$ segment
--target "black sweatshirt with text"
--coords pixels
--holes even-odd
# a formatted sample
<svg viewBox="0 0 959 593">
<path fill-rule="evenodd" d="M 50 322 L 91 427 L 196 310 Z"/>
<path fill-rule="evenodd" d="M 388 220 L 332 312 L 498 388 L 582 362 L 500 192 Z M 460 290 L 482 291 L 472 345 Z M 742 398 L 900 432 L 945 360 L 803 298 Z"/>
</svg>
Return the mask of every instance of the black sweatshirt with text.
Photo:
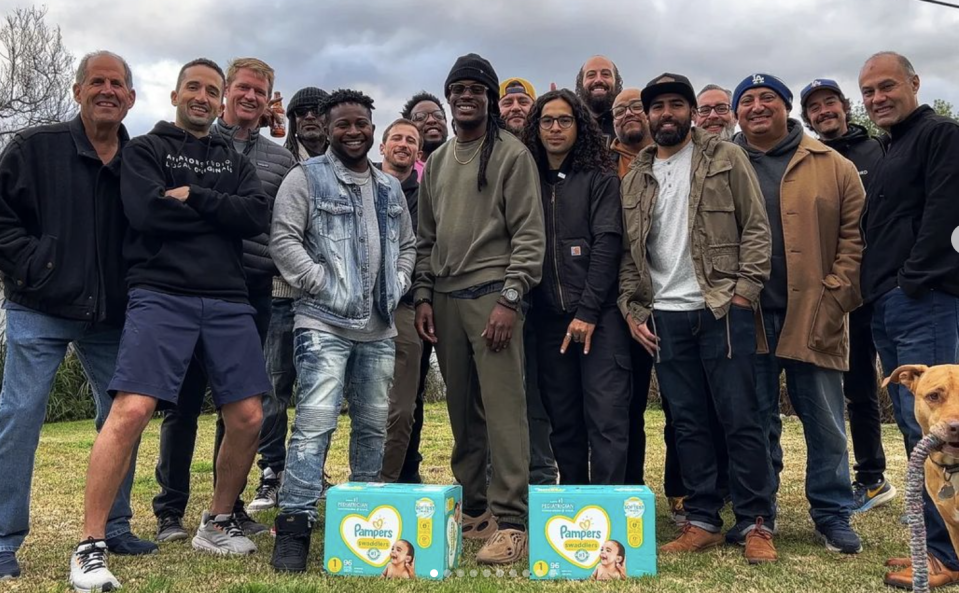
<svg viewBox="0 0 959 593">
<path fill-rule="evenodd" d="M 131 140 L 123 151 L 121 179 L 121 198 L 130 226 L 124 242 L 124 255 L 129 267 L 127 282 L 129 288 L 143 288 L 176 295 L 204 297 L 246 302 L 248 295 L 242 261 L 242 240 L 269 231 L 271 206 L 253 165 L 217 135 L 198 138 L 168 122 L 159 122 L 150 133 Z M 165 195 L 167 190 L 189 186 L 189 197 L 183 202 Z"/>
</svg>

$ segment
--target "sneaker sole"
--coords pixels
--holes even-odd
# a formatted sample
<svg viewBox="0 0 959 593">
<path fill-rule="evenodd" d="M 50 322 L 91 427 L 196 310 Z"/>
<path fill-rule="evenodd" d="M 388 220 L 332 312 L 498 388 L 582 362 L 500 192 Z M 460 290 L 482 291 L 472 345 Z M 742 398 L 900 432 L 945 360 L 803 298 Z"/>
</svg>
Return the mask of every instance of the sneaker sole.
<svg viewBox="0 0 959 593">
<path fill-rule="evenodd" d="M 247 510 L 251 512 L 259 512 L 268 510 L 276 508 L 276 501 L 262 502 L 258 502 L 258 500 L 251 501 L 247 507 Z"/>
<path fill-rule="evenodd" d="M 195 536 L 192 541 L 192 547 L 196 550 L 210 553 L 218 555 L 233 555 L 240 556 L 251 555 L 255 553 L 255 549 L 249 551 L 243 552 L 234 551 L 219 547 L 205 539 Z"/>
<path fill-rule="evenodd" d="M 869 500 L 861 507 L 852 511 L 855 514 L 863 513 L 879 506 L 881 506 L 889 502 L 895 498 L 898 493 L 894 486 L 890 486 L 890 489 L 886 492 L 879 495 Z"/>
<path fill-rule="evenodd" d="M 17 574 L 8 574 L 0 575 L 0 582 L 3 582 L 13 580 L 20 577 L 20 573 L 15 573 Z"/>
<path fill-rule="evenodd" d="M 180 532 L 175 532 L 165 536 L 158 536 L 156 540 L 158 543 L 162 543 L 178 541 L 185 540 L 189 538 L 189 534 L 185 531 Z"/>
<path fill-rule="evenodd" d="M 70 585 L 73 587 L 75 592 L 80 593 L 106 593 L 115 591 L 121 588 L 120 584 L 115 586 L 111 583 L 106 583 L 101 586 L 90 588 L 86 588 L 75 585 L 71 580 Z"/>
</svg>

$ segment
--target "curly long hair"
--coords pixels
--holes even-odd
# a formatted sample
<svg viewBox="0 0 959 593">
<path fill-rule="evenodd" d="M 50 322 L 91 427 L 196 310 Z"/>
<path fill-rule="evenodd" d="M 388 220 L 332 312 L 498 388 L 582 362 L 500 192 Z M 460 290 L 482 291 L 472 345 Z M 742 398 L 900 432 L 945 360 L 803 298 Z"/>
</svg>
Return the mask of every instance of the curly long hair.
<svg viewBox="0 0 959 593">
<path fill-rule="evenodd" d="M 536 100 L 528 115 L 526 125 L 522 135 L 523 141 L 532 154 L 541 170 L 548 170 L 548 159 L 546 151 L 540 138 L 539 129 L 543 109 L 546 104 L 557 99 L 563 100 L 570 106 L 576 121 L 577 137 L 571 150 L 573 157 L 570 168 L 574 171 L 598 170 L 607 172 L 613 170 L 613 161 L 605 143 L 605 137 L 586 106 L 574 92 L 564 88 L 547 92 Z"/>
</svg>

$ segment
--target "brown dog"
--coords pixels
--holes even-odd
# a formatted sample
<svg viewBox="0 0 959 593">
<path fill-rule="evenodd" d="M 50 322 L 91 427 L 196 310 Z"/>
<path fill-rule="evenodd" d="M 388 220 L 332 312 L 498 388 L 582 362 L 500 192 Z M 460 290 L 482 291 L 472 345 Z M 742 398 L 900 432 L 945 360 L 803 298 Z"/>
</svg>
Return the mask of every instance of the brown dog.
<svg viewBox="0 0 959 593">
<path fill-rule="evenodd" d="M 959 551 L 959 470 L 959 365 L 939 365 L 931 367 L 924 365 L 905 365 L 898 368 L 883 382 L 884 387 L 890 382 L 902 384 L 915 395 L 915 415 L 924 435 L 928 435 L 931 427 L 941 425 L 941 430 L 936 432 L 946 436 L 946 442 L 941 450 L 932 452 L 925 462 L 925 487 L 945 522 L 953 547 Z"/>
</svg>

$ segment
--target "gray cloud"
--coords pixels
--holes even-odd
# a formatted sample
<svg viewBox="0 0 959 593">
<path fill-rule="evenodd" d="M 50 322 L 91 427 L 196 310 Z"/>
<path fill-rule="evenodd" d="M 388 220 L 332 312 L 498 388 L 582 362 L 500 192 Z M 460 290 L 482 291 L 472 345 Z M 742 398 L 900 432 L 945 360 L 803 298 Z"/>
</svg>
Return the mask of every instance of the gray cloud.
<svg viewBox="0 0 959 593">
<path fill-rule="evenodd" d="M 132 133 L 145 133 L 156 119 L 173 117 L 167 97 L 174 83 L 170 68 L 202 54 L 225 64 L 233 56 L 256 55 L 277 69 L 277 88 L 288 98 L 299 88 L 312 84 L 327 89 L 350 87 L 362 89 L 376 99 L 375 120 L 380 129 L 394 119 L 404 101 L 421 88 L 442 96 L 442 84 L 456 56 L 473 50 L 491 60 L 501 79 L 511 76 L 527 77 L 541 93 L 552 83 L 572 88 L 578 68 L 591 54 L 606 54 L 618 64 L 627 86 L 641 86 L 663 70 L 687 74 L 697 88 L 714 81 L 731 89 L 742 77 L 761 70 L 782 77 L 797 96 L 803 85 L 817 77 L 835 77 L 855 101 L 858 71 L 866 57 L 880 50 L 897 50 L 912 59 L 923 81 L 921 100 L 945 99 L 959 106 L 959 10 L 908 0 L 805 0 L 801 2 L 657 0 L 640 3 L 632 0 L 561 3 L 544 0 L 495 0 L 467 5 L 436 0 L 368 0 L 364 2 L 291 0 L 273 4 L 243 0 L 228 2 L 167 0 L 153 3 L 94 0 L 47 0 L 49 21 L 61 25 L 67 46 L 77 55 L 102 47 L 124 55 L 134 66 L 137 79 L 155 81 L 147 88 L 139 88 L 139 100 L 128 121 Z M 17 0 L 0 0 L 0 11 L 9 11 Z M 159 74 L 170 78 L 164 91 Z"/>
</svg>

